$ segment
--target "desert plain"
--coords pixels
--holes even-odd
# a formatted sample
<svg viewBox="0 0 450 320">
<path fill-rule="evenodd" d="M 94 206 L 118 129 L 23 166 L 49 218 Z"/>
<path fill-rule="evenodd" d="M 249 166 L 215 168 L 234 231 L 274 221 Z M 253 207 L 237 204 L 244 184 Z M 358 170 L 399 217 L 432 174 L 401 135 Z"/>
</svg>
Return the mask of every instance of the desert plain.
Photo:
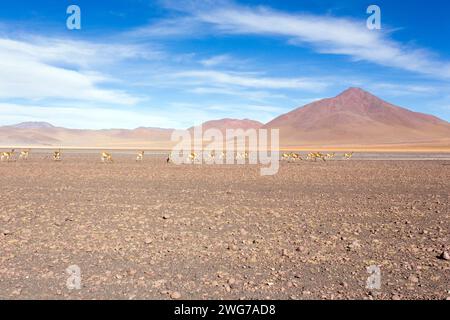
<svg viewBox="0 0 450 320">
<path fill-rule="evenodd" d="M 428 155 L 401 156 L 395 155 L 357 155 L 349 161 L 301 161 L 293 163 L 281 162 L 278 175 L 261 177 L 258 165 L 167 165 L 164 153 L 145 156 L 143 163 L 137 163 L 131 153 L 116 153 L 112 164 L 102 164 L 96 151 L 64 153 L 62 162 L 54 162 L 43 151 L 30 154 L 29 161 L 0 162 L 0 299 L 431 299 L 444 300 L 450 297 L 450 263 L 442 254 L 450 251 L 450 154 L 436 155 L 430 161 Z M 72 265 L 80 266 L 82 288 L 70 290 L 66 285 L 69 275 L 65 270 Z M 381 288 L 367 288 L 369 266 L 378 266 L 381 272 Z"/>
</svg>

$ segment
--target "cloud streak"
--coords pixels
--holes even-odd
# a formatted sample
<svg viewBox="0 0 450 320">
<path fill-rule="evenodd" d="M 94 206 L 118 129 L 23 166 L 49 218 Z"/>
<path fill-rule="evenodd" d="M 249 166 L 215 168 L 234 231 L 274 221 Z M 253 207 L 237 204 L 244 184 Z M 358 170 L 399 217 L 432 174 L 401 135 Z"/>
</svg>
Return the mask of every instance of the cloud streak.
<svg viewBox="0 0 450 320">
<path fill-rule="evenodd" d="M 133 129 L 144 125 L 148 127 L 164 127 L 169 128 L 176 125 L 176 121 L 164 115 L 158 115 L 151 112 L 139 111 L 127 109 L 123 110 L 119 109 L 109 108 L 90 107 L 88 108 L 76 106 L 70 107 L 49 106 L 35 105 L 26 105 L 7 103 L 0 103 L 0 113 L 2 116 L 0 125 L 9 125 L 32 120 L 39 121 L 49 122 L 54 125 L 69 128 L 104 129 L 107 128 L 122 128 Z"/>
<path fill-rule="evenodd" d="M 9 99 L 14 98 L 40 100 L 52 98 L 59 99 L 80 100 L 94 102 L 132 105 L 138 102 L 139 98 L 131 95 L 122 90 L 103 89 L 100 84 L 117 81 L 113 77 L 96 71 L 99 65 L 111 63 L 121 60 L 136 58 L 150 58 L 149 53 L 134 46 L 118 45 L 107 45 L 91 43 L 86 41 L 75 41 L 38 37 L 26 39 L 20 39 L 0 38 L 0 99 Z"/>
<path fill-rule="evenodd" d="M 219 55 L 208 58 L 201 61 L 201 64 L 207 67 L 211 67 L 219 65 L 228 64 L 226 63 L 234 62 L 234 59 L 228 55 L 224 54 L 223 55 Z"/>
<path fill-rule="evenodd" d="M 308 46 L 314 48 L 317 52 L 325 54 L 345 55 L 350 57 L 354 60 L 365 61 L 385 66 L 392 67 L 434 77 L 448 79 L 450 78 L 450 62 L 440 59 L 433 53 L 425 49 L 408 46 L 393 40 L 389 38 L 389 33 L 385 31 L 373 31 L 366 28 L 364 20 L 359 21 L 351 19 L 307 14 L 291 14 L 262 7 L 246 7 L 225 1 L 220 5 L 207 5 L 211 2 L 188 1 L 181 4 L 178 0 L 176 7 L 171 0 L 165 3 L 170 8 L 186 12 L 199 22 L 213 26 L 214 32 L 225 34 L 248 34 L 262 36 L 283 37 L 287 39 L 289 44 L 299 46 Z"/>
<path fill-rule="evenodd" d="M 256 76 L 246 73 L 226 72 L 211 70 L 193 70 L 189 71 L 177 72 L 171 75 L 172 77 L 189 79 L 192 84 L 203 84 L 207 83 L 219 85 L 236 86 L 248 88 L 271 89 L 298 89 L 312 91 L 321 90 L 327 86 L 325 83 L 314 79 L 306 78 L 290 78 L 268 77 Z"/>
</svg>

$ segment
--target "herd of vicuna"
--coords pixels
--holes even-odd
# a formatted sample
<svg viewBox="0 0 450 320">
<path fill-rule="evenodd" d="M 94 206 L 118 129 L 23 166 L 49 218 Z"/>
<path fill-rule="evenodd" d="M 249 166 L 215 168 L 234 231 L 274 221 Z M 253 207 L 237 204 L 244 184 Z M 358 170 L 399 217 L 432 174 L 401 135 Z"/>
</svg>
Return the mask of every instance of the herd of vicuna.
<svg viewBox="0 0 450 320">
<path fill-rule="evenodd" d="M 336 153 L 328 153 L 326 154 L 318 152 L 312 152 L 307 154 L 305 158 L 307 160 L 317 161 L 319 159 L 323 161 L 331 160 L 336 157 Z M 280 159 L 290 162 L 300 161 L 305 159 L 300 154 L 291 152 L 292 153 L 283 153 Z M 12 151 L 1 152 L 1 161 L 15 161 L 15 149 L 10 150 Z M 103 163 L 113 163 L 114 161 L 111 153 L 106 152 L 102 152 L 100 158 Z M 18 160 L 28 160 L 30 152 L 30 149 L 20 150 Z M 61 148 L 53 152 L 52 157 L 53 161 L 62 161 L 62 155 Z M 198 154 L 193 152 L 186 158 L 187 162 L 194 163 L 199 160 Z M 139 151 L 136 156 L 136 162 L 143 162 L 145 151 Z M 236 154 L 236 159 L 248 159 L 249 155 L 248 152 L 244 152 Z M 353 152 L 349 153 L 344 153 L 342 156 L 344 160 L 348 160 L 352 158 Z M 216 154 L 212 152 L 208 154 L 208 160 L 213 160 L 216 158 Z M 219 157 L 225 158 L 225 152 L 222 152 Z M 167 163 L 171 162 L 170 154 L 166 160 Z"/>
</svg>

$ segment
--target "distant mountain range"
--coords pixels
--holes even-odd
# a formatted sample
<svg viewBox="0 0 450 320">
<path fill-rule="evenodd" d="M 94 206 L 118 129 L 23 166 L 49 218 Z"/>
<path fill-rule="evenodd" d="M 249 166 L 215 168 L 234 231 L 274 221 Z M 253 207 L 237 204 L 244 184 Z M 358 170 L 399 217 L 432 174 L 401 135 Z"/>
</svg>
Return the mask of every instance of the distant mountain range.
<svg viewBox="0 0 450 320">
<path fill-rule="evenodd" d="M 280 130 L 280 144 L 286 148 L 314 148 L 399 147 L 426 147 L 450 150 L 450 123 L 430 115 L 414 112 L 391 104 L 359 88 L 350 88 L 334 98 L 324 99 L 299 108 L 280 116 L 266 124 L 251 120 L 225 119 L 203 122 L 203 129 L 216 128 L 223 132 L 227 129 L 256 129 L 260 128 Z M 16 125 L 0 127 L 0 146 L 33 147 L 79 147 L 108 148 L 167 148 L 171 146 L 170 137 L 173 129 L 153 128 L 143 127 L 131 130 L 123 129 L 86 130 L 57 127 L 45 122 L 25 122 Z"/>
<path fill-rule="evenodd" d="M 57 127 L 45 122 L 26 122 L 15 125 L 0 127 L 0 146 L 35 147 L 77 147 L 84 148 L 88 147 L 99 148 L 166 148 L 170 142 L 170 139 L 173 129 L 153 128 L 148 128 L 142 127 L 131 130 L 125 129 L 111 129 L 97 130 L 75 129 L 69 129 L 61 127 Z"/>
</svg>

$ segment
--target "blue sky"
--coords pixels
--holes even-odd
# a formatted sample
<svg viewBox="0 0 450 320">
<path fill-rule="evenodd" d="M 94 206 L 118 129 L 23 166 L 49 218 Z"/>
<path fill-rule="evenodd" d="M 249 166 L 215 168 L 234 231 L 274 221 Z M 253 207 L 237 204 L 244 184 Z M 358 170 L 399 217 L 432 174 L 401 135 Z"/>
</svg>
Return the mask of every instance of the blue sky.
<svg viewBox="0 0 450 320">
<path fill-rule="evenodd" d="M 417 111 L 429 113 L 450 121 L 450 21 L 446 16 L 450 9 L 450 4 L 445 0 L 412 1 L 314 0 L 290 1 L 250 1 L 116 0 L 93 1 L 85 0 L 45 0 L 35 1 L 15 0 L 0 3 L 0 125 L 28 121 L 46 121 L 55 125 L 73 128 L 112 128 L 159 127 L 186 128 L 206 120 L 222 118 L 249 118 L 265 122 L 281 114 L 315 100 L 336 95 L 350 86 L 361 87 L 392 103 Z M 66 25 L 66 8 L 74 3 L 81 8 L 81 30 L 67 30 Z M 366 28 L 367 6 L 375 4 L 381 8 L 382 30 L 370 30 Z"/>
</svg>

